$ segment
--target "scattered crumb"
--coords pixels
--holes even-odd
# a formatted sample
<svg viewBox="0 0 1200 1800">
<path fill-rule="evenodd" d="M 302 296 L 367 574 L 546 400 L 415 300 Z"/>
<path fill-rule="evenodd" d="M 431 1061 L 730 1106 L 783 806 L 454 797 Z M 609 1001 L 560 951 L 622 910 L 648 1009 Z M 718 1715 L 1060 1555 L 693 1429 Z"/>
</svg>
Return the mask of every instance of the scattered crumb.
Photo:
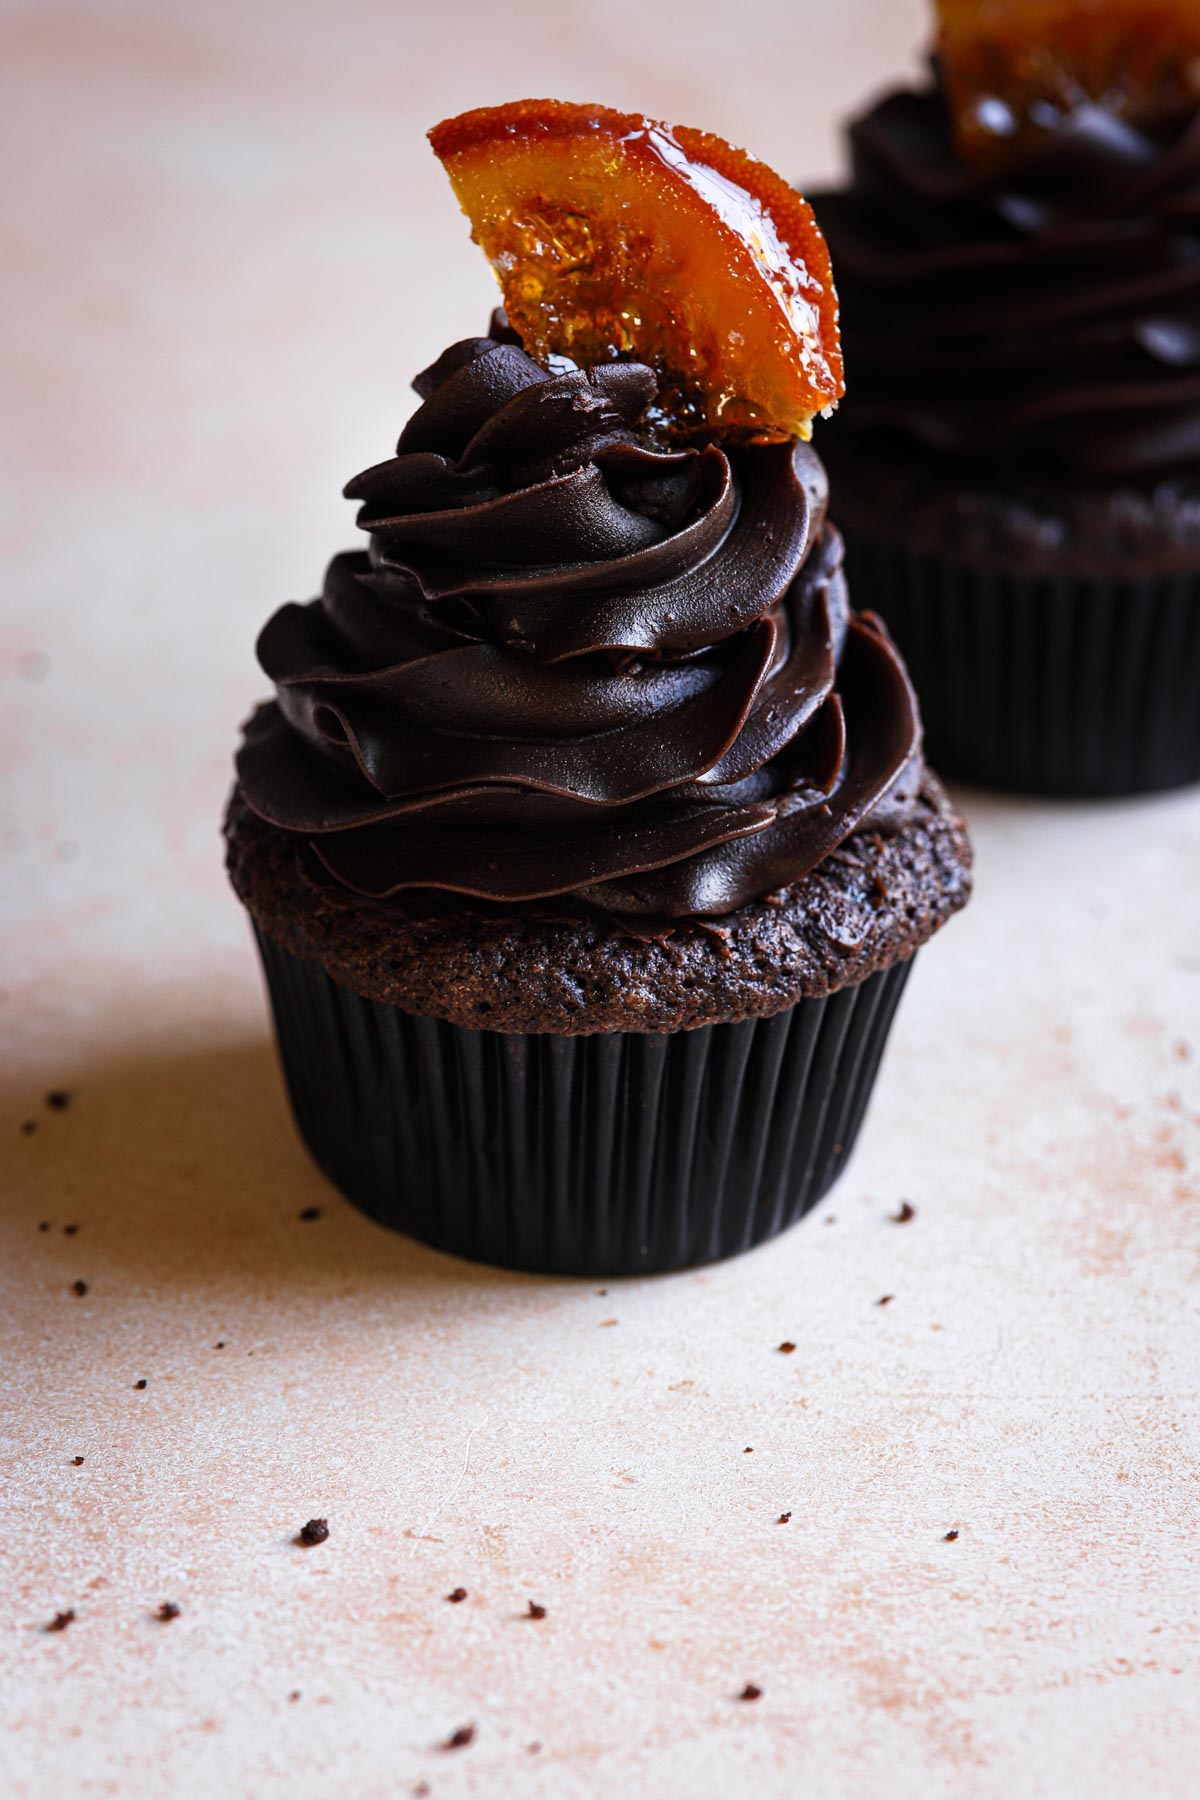
<svg viewBox="0 0 1200 1800">
<path fill-rule="evenodd" d="M 608 1293 L 608 1288 L 601 1288 L 596 1290 L 597 1297 L 606 1297 Z"/>
<path fill-rule="evenodd" d="M 325 1541 L 330 1536 L 327 1520 L 323 1518 L 314 1518 L 307 1521 L 298 1532 L 295 1541 L 302 1546 L 309 1547 L 317 1545 Z"/>
<path fill-rule="evenodd" d="M 45 1104 L 49 1109 L 57 1111 L 66 1111 L 71 1104 L 73 1097 L 71 1093 L 65 1090 L 56 1089 L 47 1092 L 44 1098 Z"/>
<path fill-rule="evenodd" d="M 62 1632 L 75 1620 L 76 1616 L 74 1609 L 56 1612 L 52 1620 L 43 1628 L 48 1632 Z"/>
<path fill-rule="evenodd" d="M 79 1297 L 85 1296 L 88 1291 L 88 1286 L 87 1282 L 81 1279 L 77 1279 L 72 1285 L 71 1289 L 72 1293 Z"/>
<path fill-rule="evenodd" d="M 763 1689 L 754 1683 L 747 1683 L 737 1698 L 742 1701 L 757 1701 L 762 1695 Z"/>
<path fill-rule="evenodd" d="M 889 1293 L 880 1297 L 874 1304 L 879 1307 L 884 1307 L 891 1303 L 896 1298 L 894 1294 Z"/>
<path fill-rule="evenodd" d="M 535 1755 L 541 1753 L 542 1747 L 540 1742 L 536 1741 L 531 1743 L 527 1747 L 527 1753 Z"/>
<path fill-rule="evenodd" d="M 70 1223 L 63 1226 L 62 1230 L 64 1235 L 72 1236 L 78 1233 L 80 1226 L 76 1223 Z"/>
<path fill-rule="evenodd" d="M 1180 1039 L 1174 1044 L 1174 1053 L 1177 1058 L 1182 1061 L 1190 1060 L 1191 1054 L 1191 1047 L 1187 1041 Z"/>
<path fill-rule="evenodd" d="M 294 1703 L 299 1701 L 301 1697 L 301 1690 L 292 1690 L 288 1696 L 289 1703 Z"/>
<path fill-rule="evenodd" d="M 155 1618 L 162 1622 L 169 1622 L 180 1616 L 181 1609 L 176 1603 L 168 1601 L 160 1604 L 155 1611 Z"/>
<path fill-rule="evenodd" d="M 944 1541 L 949 1542 L 957 1540 L 960 1534 L 958 1529 L 950 1529 L 944 1535 Z"/>
<path fill-rule="evenodd" d="M 78 1467 L 83 1465 L 85 1460 L 84 1455 L 76 1455 L 72 1460 L 72 1466 Z"/>
<path fill-rule="evenodd" d="M 779 1344 L 778 1349 L 781 1354 L 792 1354 L 796 1348 L 795 1342 L 785 1340 Z"/>
<path fill-rule="evenodd" d="M 310 1206 L 301 1210 L 298 1215 L 299 1221 L 308 1222 L 319 1220 L 322 1216 L 322 1209 L 317 1206 Z"/>
<path fill-rule="evenodd" d="M 619 1323 L 616 1317 L 599 1322 L 602 1327 L 610 1327 L 615 1326 Z"/>
<path fill-rule="evenodd" d="M 426 1800 L 432 1791 L 430 1785 L 427 1781 L 421 1781 L 416 1784 L 412 1791 L 415 1800 Z"/>
<path fill-rule="evenodd" d="M 473 1725 L 465 1725 L 454 1731 L 443 1743 L 440 1747 L 446 1750 L 455 1750 L 469 1746 L 474 1740 L 477 1728 Z"/>
<path fill-rule="evenodd" d="M 141 1391 L 146 1389 L 148 1384 L 146 1378 L 140 1378 L 133 1385 L 135 1391 Z"/>
<path fill-rule="evenodd" d="M 907 1223 L 916 1217 L 916 1208 L 907 1200 L 903 1200 L 895 1214 L 890 1215 L 892 1223 Z"/>
<path fill-rule="evenodd" d="M 823 1222 L 827 1225 L 834 1225 L 837 1221 L 836 1216 L 832 1215 L 828 1215 Z"/>
<path fill-rule="evenodd" d="M 51 1229 L 51 1221 L 39 1221 L 37 1228 L 39 1232 L 49 1232 Z"/>
<path fill-rule="evenodd" d="M 214 1345 L 214 1349 L 220 1350 L 226 1347 L 226 1340 L 218 1340 Z"/>
<path fill-rule="evenodd" d="M 545 1606 L 530 1599 L 528 1603 L 527 1617 L 532 1620 L 540 1620 L 545 1618 L 547 1614 L 547 1610 Z"/>
<path fill-rule="evenodd" d="M 790 1522 L 792 1515 L 791 1511 L 787 1511 L 780 1514 L 777 1523 L 784 1524 Z"/>
<path fill-rule="evenodd" d="M 20 1129 L 22 1135 L 32 1135 L 37 1129 L 37 1124 L 35 1120 L 28 1119 L 22 1122 Z"/>
<path fill-rule="evenodd" d="M 463 1602 L 468 1598 L 468 1592 L 464 1587 L 458 1586 L 445 1597 L 449 1603 L 456 1604 Z"/>
</svg>

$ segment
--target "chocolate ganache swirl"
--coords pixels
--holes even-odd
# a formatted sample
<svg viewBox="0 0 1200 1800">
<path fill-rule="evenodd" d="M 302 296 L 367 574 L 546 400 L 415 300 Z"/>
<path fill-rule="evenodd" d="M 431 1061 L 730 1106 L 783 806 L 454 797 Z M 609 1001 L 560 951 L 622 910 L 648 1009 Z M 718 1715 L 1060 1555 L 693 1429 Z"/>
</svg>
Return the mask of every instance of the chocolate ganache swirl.
<svg viewBox="0 0 1200 1800">
<path fill-rule="evenodd" d="M 414 384 L 424 402 L 404 429 L 395 456 L 349 483 L 370 548 L 335 557 L 319 600 L 282 607 L 263 629 L 257 653 L 277 693 L 249 722 L 237 766 L 246 802 L 262 819 L 306 838 L 332 878 L 379 901 L 416 887 L 510 903 L 564 896 L 609 913 L 667 918 L 720 915 L 799 880 L 855 831 L 898 831 L 910 815 L 921 778 L 920 723 L 904 669 L 879 621 L 850 613 L 837 534 L 825 521 L 826 477 L 809 447 L 789 444 L 740 449 L 656 447 L 638 427 L 657 387 L 649 368 L 624 362 L 549 374 L 514 343 L 484 337 L 455 344 Z"/>
<path fill-rule="evenodd" d="M 946 104 L 936 81 L 923 91 L 892 91 L 851 125 L 852 181 L 848 191 L 811 197 L 837 267 L 851 396 L 838 417 L 840 429 L 891 434 L 958 462 L 1002 459 L 1008 469 L 1131 481 L 1192 465 L 1200 455 L 1200 114 L 1154 134 L 1089 103 L 1064 113 L 1041 107 L 1031 144 L 998 174 L 975 173 L 955 151 Z"/>
</svg>

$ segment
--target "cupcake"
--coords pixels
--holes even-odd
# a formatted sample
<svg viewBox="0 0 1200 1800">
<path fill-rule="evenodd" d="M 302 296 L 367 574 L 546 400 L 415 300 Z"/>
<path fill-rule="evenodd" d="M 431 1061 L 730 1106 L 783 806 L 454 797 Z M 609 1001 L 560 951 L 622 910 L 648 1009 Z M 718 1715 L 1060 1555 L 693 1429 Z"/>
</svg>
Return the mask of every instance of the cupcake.
<svg viewBox="0 0 1200 1800">
<path fill-rule="evenodd" d="M 804 437 L 840 391 L 834 304 L 822 244 L 806 207 L 773 175 L 717 140 L 597 109 L 538 103 L 468 115 L 430 134 L 498 274 L 507 305 L 486 336 L 453 344 L 414 383 L 420 402 L 391 456 L 348 483 L 368 545 L 333 558 L 319 599 L 276 612 L 257 647 L 276 696 L 247 722 L 226 823 L 229 874 L 258 934 L 289 1093 L 300 1132 L 329 1179 L 371 1216 L 448 1251 L 507 1266 L 596 1276 L 669 1269 L 730 1255 L 780 1232 L 830 1188 L 852 1149 L 914 953 L 968 898 L 970 854 L 965 828 L 922 758 L 920 718 L 902 662 L 879 619 L 851 611 L 822 465 Z"/>
<path fill-rule="evenodd" d="M 926 83 L 888 92 L 850 125 L 850 185 L 812 201 L 837 266 L 851 394 L 824 440 L 853 592 L 883 615 L 906 659 L 922 704 L 930 754 L 946 774 L 1001 788 L 1051 795 L 1115 795 L 1170 787 L 1200 779 L 1200 116 L 1197 112 L 1200 28 L 1163 7 L 1151 18 L 1133 0 L 942 0 L 938 54 Z"/>
</svg>

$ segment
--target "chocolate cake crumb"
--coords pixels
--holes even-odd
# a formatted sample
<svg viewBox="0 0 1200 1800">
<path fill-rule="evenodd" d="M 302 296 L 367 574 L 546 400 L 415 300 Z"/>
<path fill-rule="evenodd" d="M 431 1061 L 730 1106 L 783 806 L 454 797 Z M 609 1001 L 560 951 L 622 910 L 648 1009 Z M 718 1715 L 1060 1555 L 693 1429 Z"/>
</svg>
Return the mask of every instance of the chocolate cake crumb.
<svg viewBox="0 0 1200 1800">
<path fill-rule="evenodd" d="M 298 1219 L 303 1222 L 308 1222 L 319 1220 L 322 1216 L 322 1209 L 317 1206 L 310 1206 L 301 1210 L 298 1215 Z"/>
<path fill-rule="evenodd" d="M 43 1628 L 48 1632 L 62 1632 L 75 1620 L 76 1616 L 74 1609 L 56 1612 L 52 1620 Z"/>
<path fill-rule="evenodd" d="M 744 1450 L 743 1454 L 753 1454 L 753 1447 L 747 1446 Z"/>
<path fill-rule="evenodd" d="M 795 1342 L 790 1341 L 784 1341 L 779 1344 L 778 1349 L 781 1354 L 790 1354 L 794 1352 L 796 1348 Z"/>
<path fill-rule="evenodd" d="M 547 1615 L 547 1611 L 546 1607 L 530 1599 L 528 1603 L 527 1617 L 532 1620 L 539 1620 L 544 1619 Z"/>
<path fill-rule="evenodd" d="M 39 1232 L 49 1232 L 51 1229 L 51 1222 L 47 1221 L 39 1221 L 37 1228 Z"/>
<path fill-rule="evenodd" d="M 895 1298 L 894 1294 L 889 1293 L 880 1297 L 874 1304 L 878 1307 L 884 1307 L 890 1304 Z"/>
<path fill-rule="evenodd" d="M 299 1701 L 301 1697 L 301 1690 L 292 1690 L 288 1696 L 289 1703 L 294 1703 Z"/>
<path fill-rule="evenodd" d="M 73 1096 L 66 1090 L 56 1089 L 45 1093 L 45 1104 L 49 1109 L 57 1111 L 65 1111 L 70 1106 Z"/>
<path fill-rule="evenodd" d="M 791 1511 L 787 1511 L 780 1514 L 777 1522 L 780 1524 L 785 1524 L 790 1522 L 792 1515 Z"/>
<path fill-rule="evenodd" d="M 88 1291 L 88 1285 L 86 1281 L 79 1279 L 72 1283 L 71 1292 L 79 1297 L 85 1296 Z"/>
<path fill-rule="evenodd" d="M 135 1391 L 141 1391 L 146 1389 L 148 1384 L 146 1378 L 140 1378 L 133 1385 Z"/>
<path fill-rule="evenodd" d="M 466 1725 L 457 1729 L 445 1740 L 441 1746 L 444 1750 L 455 1750 L 467 1747 L 473 1742 L 476 1734 L 476 1727 L 472 1725 Z"/>
<path fill-rule="evenodd" d="M 900 1204 L 897 1212 L 891 1215 L 891 1222 L 898 1223 L 907 1223 L 916 1217 L 916 1208 L 907 1200 L 903 1200 Z"/>
<path fill-rule="evenodd" d="M 314 1518 L 309 1520 L 303 1525 L 298 1533 L 295 1541 L 302 1546 L 309 1547 L 317 1545 L 325 1541 L 329 1536 L 328 1524 L 326 1518 Z"/>
<path fill-rule="evenodd" d="M 22 1122 L 20 1129 L 22 1135 L 32 1135 L 37 1129 L 37 1124 L 35 1120 L 28 1119 Z"/>
<path fill-rule="evenodd" d="M 264 932 L 282 949 L 320 966 L 359 995 L 467 1027 L 516 1033 L 673 1032 L 736 1019 L 774 1016 L 801 1000 L 848 988 L 912 955 L 968 899 L 971 859 L 964 826 L 934 777 L 928 776 L 907 825 L 886 840 L 875 834 L 854 839 L 868 866 L 856 869 L 828 859 L 791 889 L 782 909 L 748 901 L 725 921 L 731 938 L 716 938 L 697 921 L 675 921 L 666 936 L 633 941 L 598 915 L 563 916 L 517 905 L 469 906 L 412 895 L 382 905 L 341 890 L 314 873 L 300 836 L 258 820 L 235 789 L 227 817 L 228 864 L 234 887 Z M 874 905 L 876 873 L 888 889 L 886 906 Z M 579 1005 L 580 982 L 587 987 L 587 1004 Z"/>
<path fill-rule="evenodd" d="M 226 1347 L 226 1340 L 218 1340 L 214 1345 L 214 1349 L 220 1350 Z"/>
<path fill-rule="evenodd" d="M 180 1616 L 181 1609 L 176 1603 L 168 1601 L 160 1604 L 157 1608 L 155 1614 L 156 1619 L 162 1622 L 169 1622 Z"/>
<path fill-rule="evenodd" d="M 72 1460 L 72 1466 L 78 1467 L 83 1465 L 85 1460 L 84 1455 L 76 1455 Z"/>
<path fill-rule="evenodd" d="M 445 1597 L 449 1603 L 456 1604 L 463 1602 L 468 1598 L 468 1591 L 461 1586 L 456 1588 Z"/>
<path fill-rule="evenodd" d="M 63 1226 L 62 1230 L 64 1235 L 72 1236 L 78 1233 L 80 1226 L 76 1223 L 70 1223 Z"/>
<path fill-rule="evenodd" d="M 754 1683 L 747 1683 L 737 1698 L 742 1701 L 757 1701 L 762 1695 L 763 1689 Z"/>
<path fill-rule="evenodd" d="M 957 1540 L 960 1535 L 958 1529 L 950 1529 L 944 1535 L 944 1541 L 950 1542 Z"/>
</svg>

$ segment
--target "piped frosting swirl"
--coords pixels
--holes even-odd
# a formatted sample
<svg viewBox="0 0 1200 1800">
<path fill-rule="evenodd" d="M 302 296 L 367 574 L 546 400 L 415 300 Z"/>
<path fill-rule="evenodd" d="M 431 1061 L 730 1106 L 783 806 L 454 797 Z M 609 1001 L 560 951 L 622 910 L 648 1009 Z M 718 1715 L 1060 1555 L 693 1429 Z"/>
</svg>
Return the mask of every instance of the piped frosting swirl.
<svg viewBox="0 0 1200 1800">
<path fill-rule="evenodd" d="M 319 600 L 282 607 L 264 628 L 257 651 L 277 695 L 249 721 L 237 765 L 247 804 L 265 820 L 307 839 L 330 877 L 380 901 L 415 887 L 513 903 L 563 896 L 611 914 L 663 918 L 718 915 L 799 880 L 856 830 L 895 831 L 908 818 L 921 777 L 919 718 L 905 672 L 879 621 L 850 612 L 821 464 L 805 445 L 662 450 L 640 425 L 656 394 L 653 372 L 628 362 L 550 373 L 499 334 L 455 344 L 414 383 L 423 400 L 390 458 L 349 483 L 370 548 L 334 558 Z"/>
<path fill-rule="evenodd" d="M 936 80 L 925 89 L 891 91 L 851 125 L 852 180 L 848 191 L 812 196 L 837 267 L 851 392 L 837 419 L 838 432 L 885 434 L 961 464 L 1003 462 L 1009 470 L 1135 480 L 1193 464 L 1200 453 L 1200 114 L 1154 135 L 1091 103 L 1062 114 L 1041 108 L 1042 128 L 1031 148 L 995 174 L 973 171 L 955 151 L 945 100 Z"/>
</svg>

